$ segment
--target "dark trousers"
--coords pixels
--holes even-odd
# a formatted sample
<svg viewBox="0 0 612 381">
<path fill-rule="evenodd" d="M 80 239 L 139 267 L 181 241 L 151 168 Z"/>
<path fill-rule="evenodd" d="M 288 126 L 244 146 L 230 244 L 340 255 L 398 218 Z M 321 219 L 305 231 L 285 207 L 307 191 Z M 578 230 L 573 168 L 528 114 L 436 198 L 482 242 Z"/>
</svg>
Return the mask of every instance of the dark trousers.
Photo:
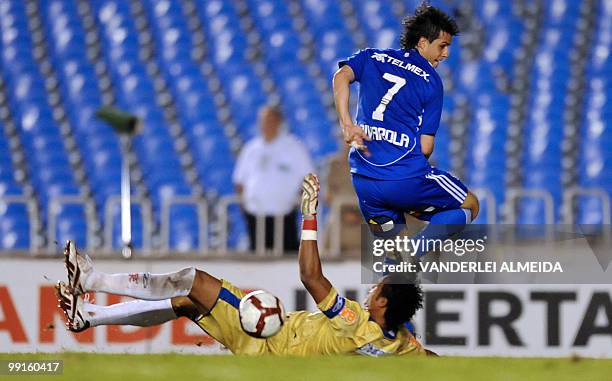
<svg viewBox="0 0 612 381">
<path fill-rule="evenodd" d="M 298 237 L 297 236 L 297 211 L 295 210 L 283 217 L 283 232 L 284 252 L 288 252 L 297 251 L 299 247 Z M 265 216 L 265 248 L 270 250 L 274 249 L 274 235 L 275 231 L 274 226 L 274 216 Z M 257 216 L 244 211 L 246 217 L 250 239 L 250 248 L 253 252 L 257 248 L 256 235 L 257 228 L 256 227 Z"/>
</svg>

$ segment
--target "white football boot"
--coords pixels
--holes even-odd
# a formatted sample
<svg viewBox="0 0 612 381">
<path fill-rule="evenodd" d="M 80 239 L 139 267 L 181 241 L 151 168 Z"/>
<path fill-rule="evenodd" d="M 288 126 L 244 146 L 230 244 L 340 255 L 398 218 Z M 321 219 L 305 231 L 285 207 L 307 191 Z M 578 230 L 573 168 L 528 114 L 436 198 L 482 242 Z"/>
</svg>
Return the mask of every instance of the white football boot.
<svg viewBox="0 0 612 381">
<path fill-rule="evenodd" d="M 59 306 L 63 311 L 67 319 L 66 325 L 68 330 L 75 332 L 81 332 L 89 328 L 91 325 L 87 318 L 87 313 L 84 309 L 85 300 L 80 296 L 75 294 L 70 290 L 70 286 L 60 281 L 55 285 L 56 293 L 58 298 Z M 89 297 L 86 293 L 85 298 Z"/>
<path fill-rule="evenodd" d="M 65 265 L 67 270 L 69 291 L 76 295 L 85 294 L 88 290 L 85 286 L 87 277 L 93 272 L 93 264 L 89 256 L 79 254 L 77 250 L 76 245 L 73 240 L 68 240 L 64 249 L 65 261 Z"/>
</svg>

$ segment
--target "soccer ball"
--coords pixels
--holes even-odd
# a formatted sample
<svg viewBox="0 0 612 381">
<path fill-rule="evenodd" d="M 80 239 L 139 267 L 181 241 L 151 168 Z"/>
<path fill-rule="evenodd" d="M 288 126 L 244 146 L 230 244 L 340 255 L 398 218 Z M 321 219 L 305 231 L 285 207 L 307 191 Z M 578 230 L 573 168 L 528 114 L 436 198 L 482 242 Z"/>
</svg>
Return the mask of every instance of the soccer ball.
<svg viewBox="0 0 612 381">
<path fill-rule="evenodd" d="M 257 290 L 248 294 L 241 299 L 239 306 L 239 314 L 241 326 L 244 331 L 251 336 L 257 338 L 267 338 L 272 336 L 279 332 L 285 320 L 285 310 L 280 300 L 275 296 L 267 292 L 261 290 Z"/>
</svg>

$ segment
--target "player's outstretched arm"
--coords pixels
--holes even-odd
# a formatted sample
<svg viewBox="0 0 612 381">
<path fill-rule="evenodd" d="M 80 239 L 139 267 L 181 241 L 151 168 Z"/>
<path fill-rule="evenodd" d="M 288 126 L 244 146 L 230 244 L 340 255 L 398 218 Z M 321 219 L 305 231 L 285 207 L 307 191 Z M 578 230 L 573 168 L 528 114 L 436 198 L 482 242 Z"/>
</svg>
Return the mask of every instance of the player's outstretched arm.
<svg viewBox="0 0 612 381">
<path fill-rule="evenodd" d="M 367 147 L 363 142 L 367 140 L 371 140 L 360 127 L 354 124 L 349 111 L 350 85 L 355 79 L 354 73 L 350 66 L 346 65 L 338 70 L 334 75 L 333 80 L 334 100 L 339 122 L 341 126 L 344 139 L 347 144 L 351 144 L 356 148 L 368 153 Z"/>
<path fill-rule="evenodd" d="M 328 296 L 332 286 L 328 279 L 323 276 L 317 243 L 317 222 L 316 217 L 319 192 L 320 188 L 317 176 L 311 173 L 304 178 L 302 185 L 302 190 L 301 209 L 303 218 L 303 222 L 301 242 L 299 250 L 299 259 L 300 277 L 302 282 L 317 304 L 322 301 Z"/>
</svg>

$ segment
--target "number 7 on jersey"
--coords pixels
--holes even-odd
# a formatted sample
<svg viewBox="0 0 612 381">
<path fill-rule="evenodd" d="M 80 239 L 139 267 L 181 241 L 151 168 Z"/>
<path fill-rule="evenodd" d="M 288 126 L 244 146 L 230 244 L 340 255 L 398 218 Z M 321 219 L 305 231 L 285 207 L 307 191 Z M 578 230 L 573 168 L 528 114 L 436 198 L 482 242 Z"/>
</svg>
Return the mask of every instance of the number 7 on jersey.
<svg viewBox="0 0 612 381">
<path fill-rule="evenodd" d="M 382 78 L 388 81 L 394 83 L 394 84 L 387 92 L 382 98 L 379 104 L 372 114 L 372 119 L 380 121 L 384 121 L 384 113 L 388 104 L 389 104 L 396 93 L 406 84 L 406 80 L 404 78 L 388 73 L 384 73 Z"/>
</svg>

